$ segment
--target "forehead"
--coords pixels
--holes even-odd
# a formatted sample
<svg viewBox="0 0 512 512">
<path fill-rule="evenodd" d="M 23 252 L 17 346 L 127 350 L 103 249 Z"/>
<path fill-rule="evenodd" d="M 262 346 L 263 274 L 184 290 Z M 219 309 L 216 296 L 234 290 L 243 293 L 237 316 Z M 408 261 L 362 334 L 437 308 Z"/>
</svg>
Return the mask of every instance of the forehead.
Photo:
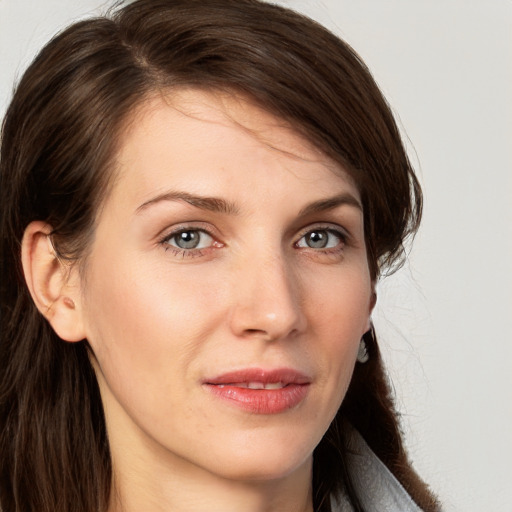
<svg viewBox="0 0 512 512">
<path fill-rule="evenodd" d="M 243 96 L 231 93 L 213 92 L 186 89 L 168 94 L 153 95 L 139 106 L 130 119 L 121 138 L 116 160 L 119 184 L 131 182 L 131 188 L 143 195 L 145 190 L 149 195 L 170 184 L 180 187 L 193 188 L 196 193 L 212 193 L 212 188 L 221 188 L 227 184 L 243 180 L 246 191 L 254 191 L 266 182 L 270 186 L 281 176 L 290 180 L 290 184 L 297 179 L 319 194 L 332 193 L 332 185 L 341 184 L 357 189 L 349 174 L 338 164 L 317 149 L 312 143 L 292 129 L 288 123 L 260 108 Z"/>
</svg>

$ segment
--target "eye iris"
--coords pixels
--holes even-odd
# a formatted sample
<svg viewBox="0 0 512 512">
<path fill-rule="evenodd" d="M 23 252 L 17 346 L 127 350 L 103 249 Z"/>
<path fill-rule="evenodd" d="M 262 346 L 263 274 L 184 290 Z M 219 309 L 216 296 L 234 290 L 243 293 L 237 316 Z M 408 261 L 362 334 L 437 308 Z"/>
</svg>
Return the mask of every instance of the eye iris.
<svg viewBox="0 0 512 512">
<path fill-rule="evenodd" d="M 306 236 L 306 241 L 308 246 L 312 248 L 326 248 L 328 241 L 328 236 L 327 232 L 323 231 L 313 231 Z"/>
<path fill-rule="evenodd" d="M 199 244 L 200 236 L 199 232 L 195 231 L 185 231 L 178 233 L 175 237 L 175 242 L 178 247 L 184 249 L 191 249 L 196 248 Z"/>
</svg>

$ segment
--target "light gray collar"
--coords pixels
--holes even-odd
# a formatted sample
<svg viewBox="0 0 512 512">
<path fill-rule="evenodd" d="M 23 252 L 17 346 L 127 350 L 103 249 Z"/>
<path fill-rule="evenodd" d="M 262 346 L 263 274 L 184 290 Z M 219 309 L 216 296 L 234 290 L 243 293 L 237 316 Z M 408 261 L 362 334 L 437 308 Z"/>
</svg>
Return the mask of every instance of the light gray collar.
<svg viewBox="0 0 512 512">
<path fill-rule="evenodd" d="M 412 499 L 399 482 L 377 456 L 372 451 L 359 433 L 354 428 L 346 429 L 348 449 L 347 462 L 353 481 L 354 486 L 362 505 L 367 512 L 421 512 L 421 510 Z M 334 512 L 354 512 L 346 497 L 342 496 L 336 499 L 332 499 L 332 508 Z"/>
</svg>

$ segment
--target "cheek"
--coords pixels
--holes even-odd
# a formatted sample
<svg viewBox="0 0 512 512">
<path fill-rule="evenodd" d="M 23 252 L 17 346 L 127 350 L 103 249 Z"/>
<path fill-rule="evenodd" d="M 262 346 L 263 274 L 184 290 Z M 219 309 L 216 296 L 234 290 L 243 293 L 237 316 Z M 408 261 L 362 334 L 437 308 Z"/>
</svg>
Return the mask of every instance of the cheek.
<svg viewBox="0 0 512 512">
<path fill-rule="evenodd" d="M 361 264 L 359 268 L 344 271 L 336 269 L 321 276 L 306 276 L 309 292 L 307 301 L 308 305 L 308 313 L 312 326 L 330 333 L 329 339 L 338 338 L 341 343 L 336 346 L 342 351 L 343 340 L 351 340 L 361 337 L 367 329 L 372 305 L 372 284 L 366 267 Z"/>
<path fill-rule="evenodd" d="M 355 366 L 359 344 L 362 336 L 368 328 L 372 297 L 372 283 L 366 268 L 362 264 L 360 269 L 345 273 L 336 269 L 321 279 L 309 280 L 311 292 L 308 297 L 307 313 L 313 342 L 307 346 L 309 358 L 316 358 L 321 366 L 321 373 L 324 388 L 329 390 L 331 414 L 334 415 L 346 392 Z"/>
<path fill-rule="evenodd" d="M 178 409 L 181 418 L 194 424 L 199 423 L 196 412 L 187 405 L 193 385 L 197 363 L 208 339 L 208 333 L 215 329 L 215 322 L 224 315 L 217 314 L 214 287 L 200 285 L 201 280 L 175 272 L 164 266 L 155 265 L 137 266 L 136 262 L 118 258 L 115 266 L 108 265 L 109 260 L 95 261 L 88 278 L 87 304 L 88 338 L 96 359 L 96 370 L 106 412 L 113 425 L 127 414 L 143 430 L 148 432 L 165 422 L 162 432 L 174 432 L 175 424 L 168 421 Z"/>
<path fill-rule="evenodd" d="M 86 311 L 89 341 L 106 379 L 132 376 L 132 383 L 141 378 L 146 382 L 153 377 L 166 380 L 185 371 L 199 349 L 201 342 L 221 315 L 217 313 L 218 307 L 214 287 L 195 276 L 174 271 L 164 264 L 140 265 L 128 258 L 106 258 L 94 260 L 87 280 Z M 109 261 L 116 261 L 114 266 Z"/>
</svg>

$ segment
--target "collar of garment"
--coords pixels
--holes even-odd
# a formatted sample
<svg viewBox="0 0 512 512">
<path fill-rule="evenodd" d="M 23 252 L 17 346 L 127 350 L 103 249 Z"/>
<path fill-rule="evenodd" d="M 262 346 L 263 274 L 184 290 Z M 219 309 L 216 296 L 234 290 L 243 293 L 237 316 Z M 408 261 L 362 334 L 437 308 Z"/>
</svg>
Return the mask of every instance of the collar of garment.
<svg viewBox="0 0 512 512">
<path fill-rule="evenodd" d="M 355 489 L 365 510 L 369 512 L 421 512 L 421 510 L 385 465 L 373 452 L 358 432 L 351 427 L 347 432 L 348 443 L 347 458 L 347 463 L 351 473 Z M 340 497 L 332 498 L 332 512 L 354 512 L 345 495 Z"/>
</svg>

